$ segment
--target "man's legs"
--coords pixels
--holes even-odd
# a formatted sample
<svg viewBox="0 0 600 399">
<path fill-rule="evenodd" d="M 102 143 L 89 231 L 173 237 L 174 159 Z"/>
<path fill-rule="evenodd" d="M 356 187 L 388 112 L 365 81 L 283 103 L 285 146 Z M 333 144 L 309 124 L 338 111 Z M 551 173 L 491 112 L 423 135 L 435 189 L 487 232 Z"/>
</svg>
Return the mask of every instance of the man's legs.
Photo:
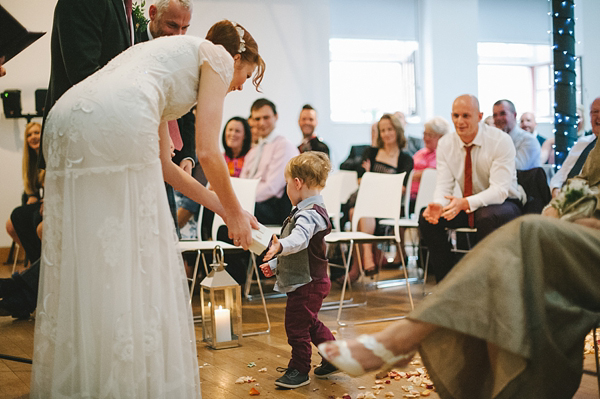
<svg viewBox="0 0 600 399">
<path fill-rule="evenodd" d="M 440 282 L 456 263 L 455 257 L 451 254 L 451 244 L 448 238 L 447 228 L 468 227 L 468 217 L 465 212 L 461 212 L 453 219 L 449 221 L 441 217 L 437 224 L 432 224 L 425 220 L 421 212 L 419 220 L 419 229 L 421 236 L 427 247 L 430 255 L 430 267 L 432 272 L 435 276 L 438 283 Z"/>
<path fill-rule="evenodd" d="M 504 203 L 496 205 L 491 205 L 477 209 L 475 212 L 475 226 L 477 229 L 477 239 L 480 241 L 499 227 L 522 215 L 522 208 L 515 200 L 509 199 L 504 202 Z"/>
</svg>

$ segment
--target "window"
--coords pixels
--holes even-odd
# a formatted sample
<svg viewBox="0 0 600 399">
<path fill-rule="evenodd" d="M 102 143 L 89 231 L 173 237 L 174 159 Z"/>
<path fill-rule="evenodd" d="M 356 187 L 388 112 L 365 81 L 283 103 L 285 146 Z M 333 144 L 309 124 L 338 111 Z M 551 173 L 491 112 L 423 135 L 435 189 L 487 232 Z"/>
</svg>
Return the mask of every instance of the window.
<svg viewBox="0 0 600 399">
<path fill-rule="evenodd" d="M 518 114 L 529 111 L 534 112 L 538 121 L 553 122 L 554 94 L 551 45 L 514 44 L 506 43 L 478 43 L 478 50 L 479 63 L 478 67 L 479 97 L 481 108 L 485 115 L 491 114 L 494 102 L 501 99 L 509 99 L 515 104 Z"/>
<path fill-rule="evenodd" d="M 330 39 L 330 85 L 331 121 L 339 123 L 371 123 L 379 118 L 383 113 L 403 112 L 408 116 L 416 114 L 416 98 L 415 65 L 417 42 L 412 41 L 345 39 Z"/>
</svg>

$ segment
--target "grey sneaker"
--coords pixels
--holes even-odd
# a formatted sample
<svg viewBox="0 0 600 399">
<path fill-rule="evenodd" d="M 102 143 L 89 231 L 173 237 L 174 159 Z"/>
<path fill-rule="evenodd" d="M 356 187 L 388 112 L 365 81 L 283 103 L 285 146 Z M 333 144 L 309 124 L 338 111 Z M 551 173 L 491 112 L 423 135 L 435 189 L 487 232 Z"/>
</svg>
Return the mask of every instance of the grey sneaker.
<svg viewBox="0 0 600 399">
<path fill-rule="evenodd" d="M 332 375 L 339 372 L 339 369 L 331 363 L 327 361 L 327 360 L 323 358 L 321 364 L 317 366 L 314 370 L 315 377 L 319 379 L 324 379 L 331 375 Z"/>
<path fill-rule="evenodd" d="M 282 370 L 286 370 L 283 376 L 275 380 L 275 385 L 286 388 L 292 389 L 300 387 L 306 385 L 310 383 L 310 379 L 308 374 L 301 374 L 298 370 L 294 369 L 289 369 L 277 368 L 278 371 Z"/>
</svg>

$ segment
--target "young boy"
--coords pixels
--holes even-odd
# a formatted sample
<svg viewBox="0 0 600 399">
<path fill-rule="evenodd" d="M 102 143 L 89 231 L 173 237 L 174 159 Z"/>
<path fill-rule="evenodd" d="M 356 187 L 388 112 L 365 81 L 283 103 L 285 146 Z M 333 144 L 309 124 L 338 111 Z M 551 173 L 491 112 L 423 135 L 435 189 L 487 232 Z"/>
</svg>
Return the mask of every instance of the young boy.
<svg viewBox="0 0 600 399">
<path fill-rule="evenodd" d="M 288 342 L 292 348 L 292 356 L 285 374 L 275 381 L 275 385 L 286 388 L 296 388 L 310 383 L 308 374 L 311 368 L 311 342 L 316 346 L 325 341 L 335 339 L 331 332 L 317 317 L 324 298 L 329 294 L 331 284 L 327 271 L 326 247 L 324 238 L 331 230 L 331 224 L 320 193 L 324 186 L 331 167 L 329 160 L 324 153 L 309 151 L 295 157 L 290 160 L 285 169 L 285 177 L 287 184 L 287 193 L 291 202 L 294 207 L 290 215 L 284 222 L 280 240 L 275 235 L 263 260 L 271 261 L 260 266 L 266 277 L 276 275 L 277 279 L 274 289 L 287 294 L 285 317 L 285 326 Z M 338 371 L 335 366 L 323 359 L 321 364 L 314 371 L 316 378 L 324 378 Z"/>
</svg>

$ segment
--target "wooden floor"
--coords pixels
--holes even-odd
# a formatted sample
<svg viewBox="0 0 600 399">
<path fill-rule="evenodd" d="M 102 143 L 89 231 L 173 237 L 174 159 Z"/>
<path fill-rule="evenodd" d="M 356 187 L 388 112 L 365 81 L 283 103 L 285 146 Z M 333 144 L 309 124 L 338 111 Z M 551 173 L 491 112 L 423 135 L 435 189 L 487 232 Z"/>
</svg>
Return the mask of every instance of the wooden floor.
<svg viewBox="0 0 600 399">
<path fill-rule="evenodd" d="M 264 398 L 340 398 L 346 393 L 355 399 L 359 393 L 372 392 L 376 377 L 374 373 L 354 379 L 344 374 L 337 374 L 324 381 L 313 378 L 309 385 L 293 390 L 278 390 L 272 382 L 281 375 L 275 367 L 286 367 L 290 352 L 283 327 L 284 299 L 272 299 L 267 302 L 272 327 L 270 334 L 244 338 L 242 346 L 237 348 L 218 350 L 207 349 L 201 341 L 202 329 L 197 325 L 198 353 L 203 398 L 247 398 L 251 388 L 256 388 Z M 376 317 L 388 317 L 400 314 L 409 308 L 404 288 L 388 288 L 369 292 L 369 306 L 344 310 L 343 315 L 353 320 L 364 320 Z M 17 321 L 4 316 L 0 321 L 0 354 L 32 358 L 34 320 Z M 29 394 L 31 365 L 0 359 L 0 399 L 27 398 Z M 336 334 L 337 338 L 355 337 L 359 334 L 373 332 L 385 327 L 386 323 L 369 324 L 351 327 L 338 328 L 335 320 L 337 311 L 322 311 L 320 317 Z M 266 324 L 260 301 L 244 302 L 243 327 L 245 332 L 265 330 Z M 575 398 L 580 399 L 599 398 L 596 378 L 585 374 Z M 393 392 L 395 398 L 402 398 L 405 393 L 401 386 L 410 385 L 406 380 L 394 381 L 386 384 L 384 379 L 384 388 L 377 397 L 386 399 L 385 392 Z M 241 384 L 234 383 L 241 376 L 252 376 L 256 382 Z M 422 286 L 413 286 L 413 294 L 416 300 L 422 297 Z M 585 369 L 595 370 L 592 356 L 586 356 Z M 0 277 L 9 276 L 10 268 L 0 265 Z M 334 285 L 330 297 L 333 301 L 339 297 L 339 289 Z M 315 353 L 313 357 L 313 365 L 319 364 L 319 356 Z M 356 289 L 356 300 L 361 301 L 362 291 Z M 403 370 L 415 370 L 421 364 L 414 364 Z M 438 398 L 438 394 L 432 393 L 428 398 Z M 255 367 L 247 367 L 250 362 L 256 363 Z M 267 368 L 266 372 L 258 372 L 262 368 Z"/>
</svg>

